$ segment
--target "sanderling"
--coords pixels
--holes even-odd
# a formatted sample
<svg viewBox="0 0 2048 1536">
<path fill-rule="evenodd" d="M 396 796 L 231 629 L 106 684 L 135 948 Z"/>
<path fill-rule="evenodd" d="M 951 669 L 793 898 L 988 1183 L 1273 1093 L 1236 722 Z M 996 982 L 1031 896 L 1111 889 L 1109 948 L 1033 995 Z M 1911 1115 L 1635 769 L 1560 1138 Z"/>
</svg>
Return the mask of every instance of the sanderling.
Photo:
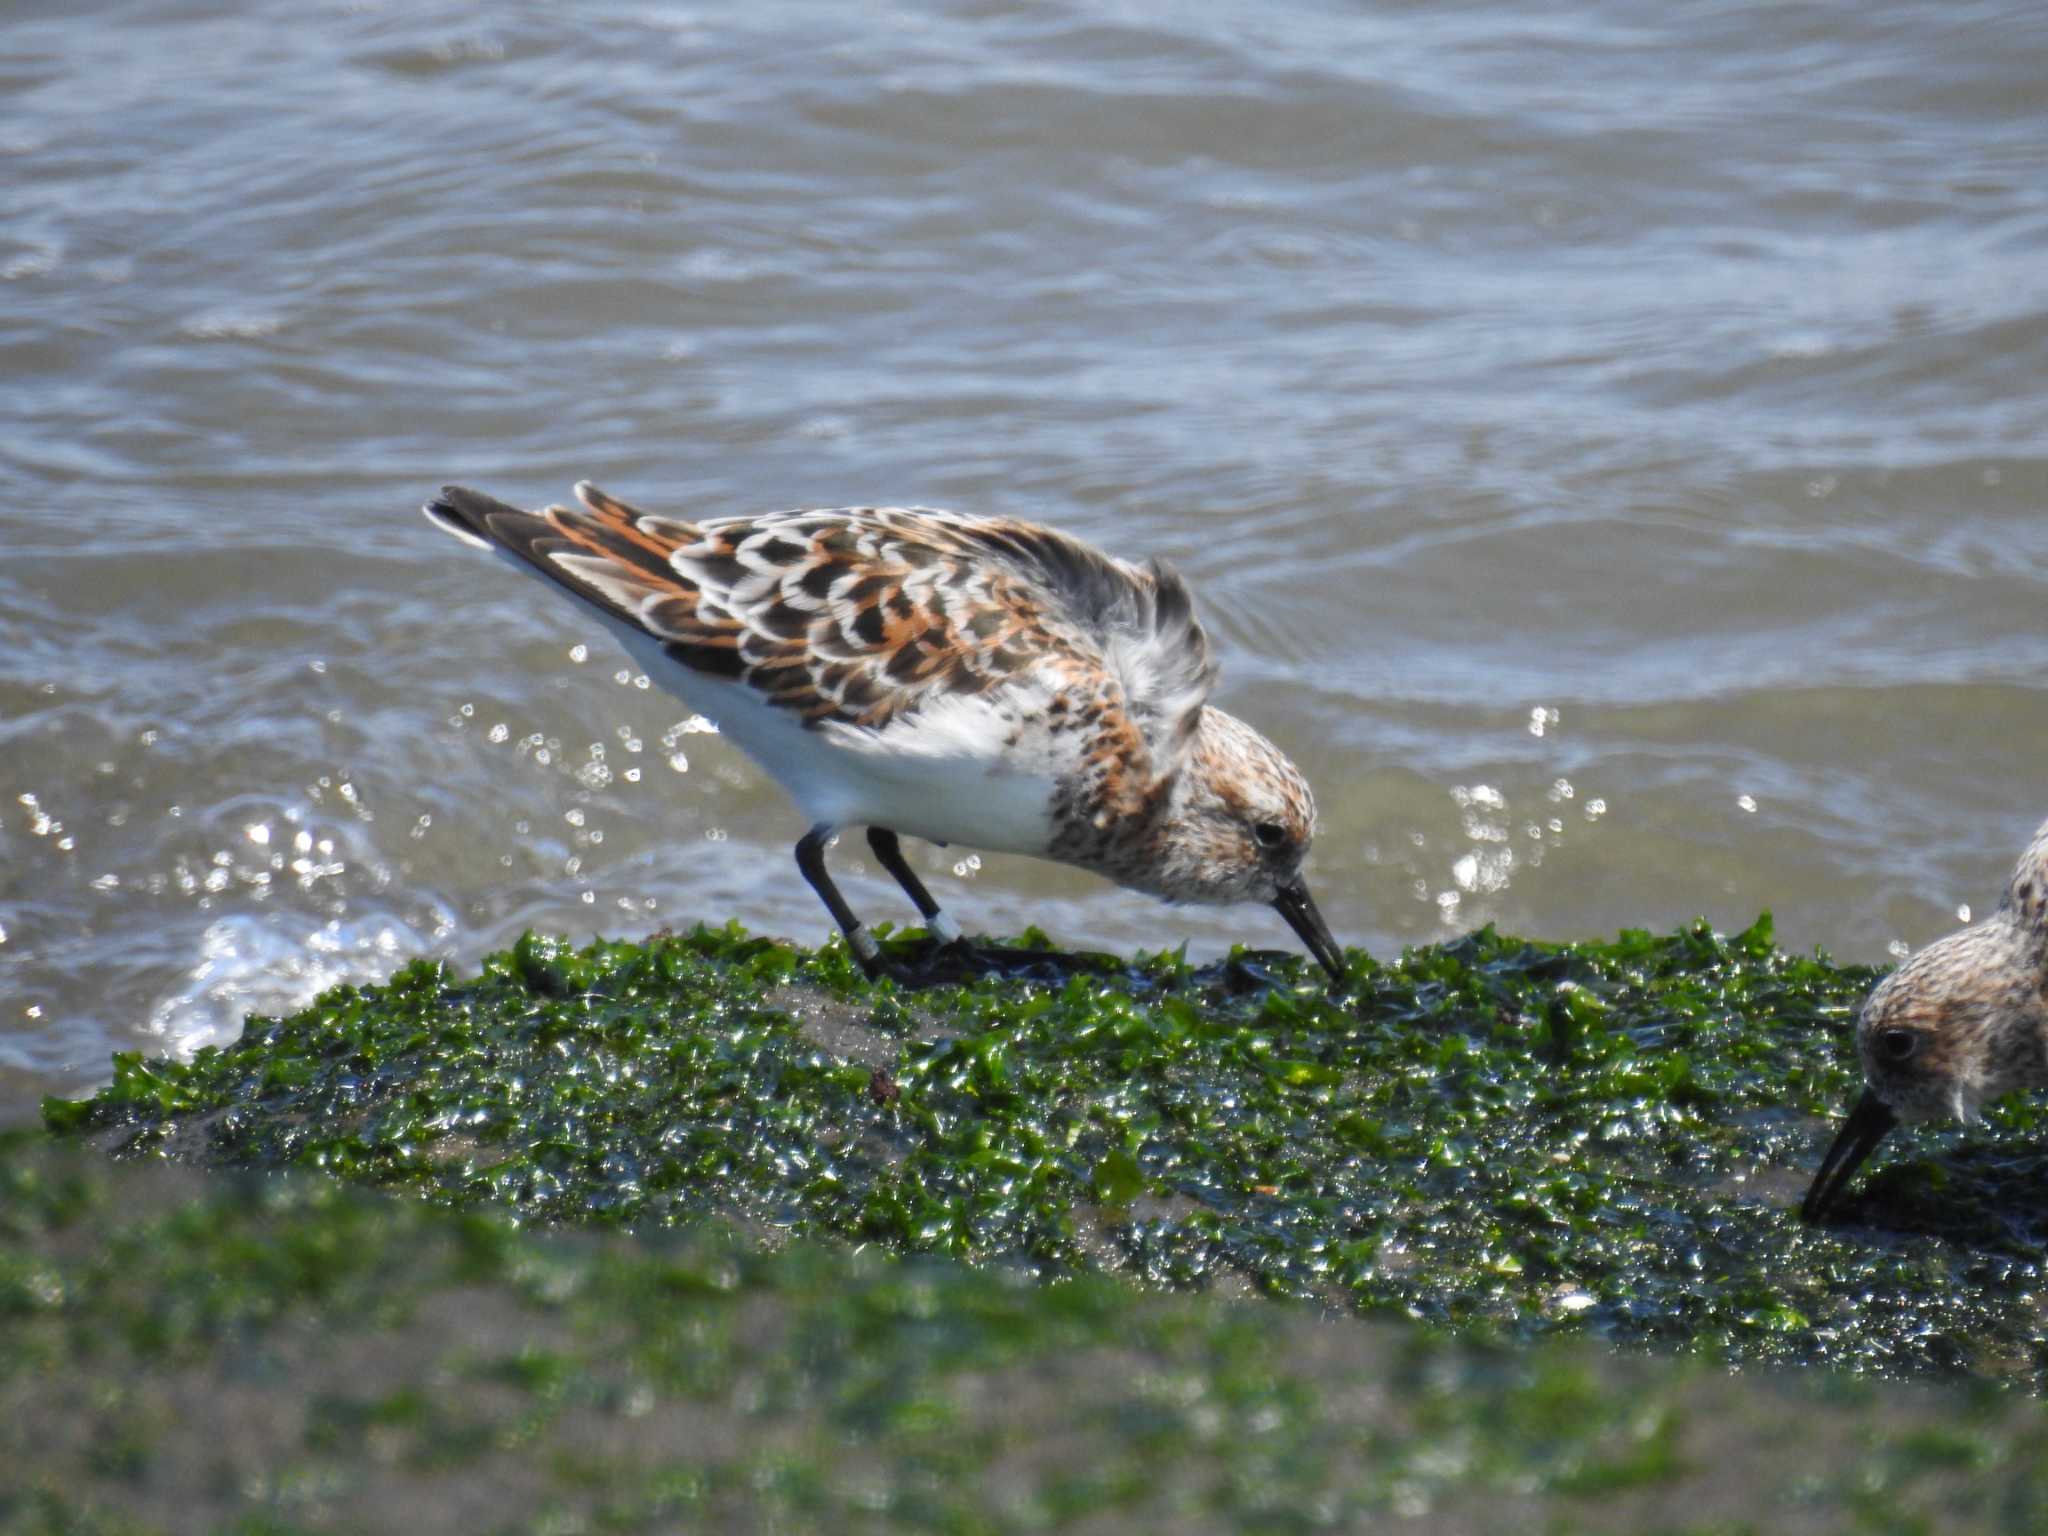
<svg viewBox="0 0 2048 1536">
<path fill-rule="evenodd" d="M 823 863 L 834 829 L 857 824 L 937 940 L 957 945 L 961 934 L 902 856 L 898 835 L 1057 859 L 1173 902 L 1271 903 L 1336 982 L 1345 963 L 1300 874 L 1316 823 L 1310 787 L 1295 766 L 1257 730 L 1206 702 L 1218 670 L 1184 581 L 1160 561 L 1136 567 L 1044 526 L 916 508 L 817 509 L 692 521 L 644 513 L 580 482 L 580 507 L 523 511 L 471 490 L 449 486 L 423 510 L 438 527 L 547 577 L 593 605 L 651 677 L 701 710 L 787 790 L 810 822 L 795 859 L 870 977 L 883 970 L 875 939 L 849 909 Z"/>
<path fill-rule="evenodd" d="M 2048 823 L 2043 824 L 2018 860 L 1997 910 L 1982 922 L 1941 939 L 1902 965 L 1873 990 L 1858 1015 L 1857 1042 L 1867 1087 L 1827 1152 L 1802 1205 L 1801 1217 L 1810 1223 L 1823 1217 L 1882 1138 L 1900 1121 L 1948 1117 L 1973 1122 L 1982 1103 L 2016 1090 L 2048 1086 L 2048 860 Z"/>
</svg>

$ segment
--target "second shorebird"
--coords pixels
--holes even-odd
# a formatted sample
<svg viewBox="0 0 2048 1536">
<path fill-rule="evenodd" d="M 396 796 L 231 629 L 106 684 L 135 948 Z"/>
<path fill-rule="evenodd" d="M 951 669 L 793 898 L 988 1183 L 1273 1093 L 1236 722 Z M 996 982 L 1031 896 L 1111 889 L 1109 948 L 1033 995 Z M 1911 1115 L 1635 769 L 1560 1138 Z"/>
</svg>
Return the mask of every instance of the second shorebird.
<svg viewBox="0 0 2048 1536">
<path fill-rule="evenodd" d="M 591 603 L 655 680 L 688 699 L 789 791 L 811 823 L 795 858 L 870 977 L 884 969 L 876 941 L 847 906 L 823 863 L 827 841 L 839 826 L 867 825 L 871 847 L 941 941 L 960 935 L 902 856 L 898 835 L 1058 859 L 1174 902 L 1270 902 L 1337 982 L 1346 963 L 1301 878 L 1316 819 L 1309 785 L 1289 760 L 1253 727 L 1206 703 L 1218 670 L 1183 581 L 1160 561 L 1134 567 L 1044 526 L 922 509 L 834 509 L 691 521 L 640 512 L 584 482 L 575 488 L 582 507 L 526 512 L 474 491 L 449 486 L 423 510 L 433 523 L 469 543 L 498 552 Z"/>
<path fill-rule="evenodd" d="M 1801 1207 L 1804 1221 L 1821 1220 L 1880 1141 L 1900 1120 L 1975 1119 L 1982 1104 L 2011 1092 L 2048 1086 L 2048 823 L 2043 824 L 2017 863 L 1996 912 L 1982 922 L 1939 940 L 1904 964 L 1875 988 L 1859 1012 L 1856 1037 L 1867 1087 L 1826 1154 Z"/>
</svg>

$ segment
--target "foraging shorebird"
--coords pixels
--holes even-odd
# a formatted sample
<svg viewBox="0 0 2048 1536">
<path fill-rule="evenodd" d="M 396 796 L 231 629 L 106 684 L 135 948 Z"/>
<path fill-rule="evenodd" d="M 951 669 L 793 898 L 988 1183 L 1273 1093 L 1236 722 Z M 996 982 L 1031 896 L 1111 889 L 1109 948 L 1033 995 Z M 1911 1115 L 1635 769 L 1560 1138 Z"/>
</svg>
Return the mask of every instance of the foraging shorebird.
<svg viewBox="0 0 2048 1536">
<path fill-rule="evenodd" d="M 1835 1204 L 1853 1174 L 1896 1123 L 1948 1117 L 1973 1122 L 1983 1103 L 2014 1091 L 2048 1086 L 2048 823 L 2041 825 L 2014 869 L 1997 910 L 1982 922 L 1941 939 L 1902 965 L 1874 989 L 1859 1012 L 1856 1035 L 1867 1087 L 1830 1147 L 1801 1206 L 1802 1220 L 1816 1222 Z"/>
<path fill-rule="evenodd" d="M 540 574 L 592 605 L 651 677 L 701 710 L 788 791 L 810 822 L 795 858 L 870 978 L 885 970 L 876 942 L 833 883 L 823 857 L 834 830 L 856 824 L 937 939 L 958 944 L 961 934 L 903 857 L 899 836 L 1056 859 L 1174 902 L 1269 902 L 1338 983 L 1346 965 L 1301 876 L 1316 822 L 1310 787 L 1292 763 L 1253 727 L 1207 703 L 1218 669 L 1182 578 L 1158 560 L 1136 567 L 1047 527 L 924 509 L 874 508 L 796 511 L 692 521 L 640 512 L 584 482 L 574 488 L 581 507 L 525 511 L 451 485 L 423 510 L 443 530 Z"/>
</svg>

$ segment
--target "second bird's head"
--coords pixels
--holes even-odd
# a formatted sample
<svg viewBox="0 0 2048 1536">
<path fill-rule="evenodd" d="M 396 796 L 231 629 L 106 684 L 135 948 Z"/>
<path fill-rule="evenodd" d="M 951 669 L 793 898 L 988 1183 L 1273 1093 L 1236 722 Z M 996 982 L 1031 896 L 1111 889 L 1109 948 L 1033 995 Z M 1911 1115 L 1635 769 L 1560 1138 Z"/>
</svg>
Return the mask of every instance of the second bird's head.
<svg viewBox="0 0 2048 1536">
<path fill-rule="evenodd" d="M 1826 1155 L 1801 1208 L 1807 1221 L 1825 1216 L 1857 1169 L 1897 1123 L 1939 1119 L 1974 1121 L 1984 1103 L 2018 1090 L 2048 1086 L 2048 825 L 2044 825 L 2014 871 L 2000 908 L 1978 925 L 1947 936 L 1909 960 L 1873 990 L 1858 1013 L 1856 1040 L 1866 1088 Z"/>
<path fill-rule="evenodd" d="M 1981 925 L 1943 938 L 1910 960 L 1874 990 L 1858 1015 L 1857 1046 L 1867 1088 L 1901 1121 L 1953 1118 L 1973 1122 L 1986 1101 L 2044 1080 L 2042 1027 L 2048 1023 L 2048 1005 L 2042 994 L 2042 956 L 2036 943 L 2000 913 Z"/>
</svg>

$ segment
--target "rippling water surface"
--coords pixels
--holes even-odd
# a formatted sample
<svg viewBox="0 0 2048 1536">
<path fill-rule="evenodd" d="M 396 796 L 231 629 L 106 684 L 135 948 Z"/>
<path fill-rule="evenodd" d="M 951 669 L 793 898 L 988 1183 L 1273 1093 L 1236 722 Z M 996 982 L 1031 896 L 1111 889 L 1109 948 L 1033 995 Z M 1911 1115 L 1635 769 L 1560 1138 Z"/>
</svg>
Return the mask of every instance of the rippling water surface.
<svg viewBox="0 0 2048 1536">
<path fill-rule="evenodd" d="M 643 681 L 576 608 L 432 532 L 414 509 L 445 478 L 537 505 L 581 478 L 684 515 L 851 501 L 915 501 L 1034 517 L 1187 571 L 1227 658 L 1222 698 L 1296 753 L 1324 807 L 1314 883 L 1339 933 L 1382 951 L 1486 922 L 1558 938 L 1774 909 L 1785 941 L 1878 960 L 1986 908 L 2048 799 L 2048 32 L 2033 6 L 1009 6 L 307 4 L 12 7 L 0 37 L 0 1119 L 103 1074 L 110 1048 L 192 1048 L 337 980 L 373 977 L 422 952 L 470 958 L 529 924 L 585 936 L 727 917 L 816 940 L 828 923 L 787 856 L 800 822 L 773 784 Z M 1128 946 L 1288 942 L 1269 912 L 1176 911 L 1030 860 L 919 852 L 968 925 Z M 857 906 L 892 916 L 901 904 L 852 839 L 838 853 Z"/>
</svg>

